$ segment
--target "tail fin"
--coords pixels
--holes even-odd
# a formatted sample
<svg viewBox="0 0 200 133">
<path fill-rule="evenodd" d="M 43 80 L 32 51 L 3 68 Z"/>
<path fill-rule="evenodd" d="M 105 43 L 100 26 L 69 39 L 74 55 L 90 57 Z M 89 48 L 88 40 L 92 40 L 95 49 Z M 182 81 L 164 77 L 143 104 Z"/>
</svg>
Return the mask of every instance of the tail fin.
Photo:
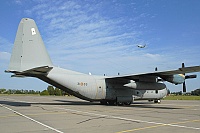
<svg viewBox="0 0 200 133">
<path fill-rule="evenodd" d="M 13 71 L 20 72 L 24 71 L 38 67 L 47 66 L 52 66 L 52 63 L 48 54 L 45 47 L 41 37 L 38 29 L 34 20 L 27 18 L 23 18 L 20 23 L 18 27 L 18 30 L 16 36 L 12 53 L 9 66 L 8 71 Z"/>
</svg>

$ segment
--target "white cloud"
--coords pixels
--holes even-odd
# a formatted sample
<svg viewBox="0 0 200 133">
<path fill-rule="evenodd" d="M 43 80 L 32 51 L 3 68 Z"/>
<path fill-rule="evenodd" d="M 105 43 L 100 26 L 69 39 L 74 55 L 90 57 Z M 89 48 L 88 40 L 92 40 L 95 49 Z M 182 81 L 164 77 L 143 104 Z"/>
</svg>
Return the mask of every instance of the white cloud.
<svg viewBox="0 0 200 133">
<path fill-rule="evenodd" d="M 79 70 L 83 72 L 87 69 L 91 69 L 97 73 L 103 70 L 112 71 L 109 73 L 114 73 L 112 69 L 113 68 L 119 69 L 129 68 L 132 66 L 136 66 L 135 63 L 140 64 L 137 59 L 148 60 L 154 60 L 153 64 L 160 59 L 159 55 L 150 54 L 146 54 L 142 51 L 138 50 L 136 46 L 132 44 L 142 43 L 146 41 L 139 39 L 142 32 L 137 30 L 133 25 L 127 29 L 126 21 L 121 18 L 117 18 L 115 19 L 107 17 L 101 15 L 101 9 L 102 3 L 98 3 L 98 2 L 94 4 L 74 1 L 66 1 L 60 2 L 53 4 L 40 2 L 31 9 L 29 9 L 28 13 L 37 14 L 36 22 L 40 30 L 42 30 L 41 34 L 42 33 L 46 34 L 44 40 L 54 63 L 63 67 L 69 67 L 74 70 L 74 69 Z M 135 23 L 141 18 L 145 18 L 149 15 L 145 13 L 142 13 L 133 19 Z M 128 69 L 125 71 L 131 73 L 134 70 Z M 82 64 L 85 65 L 85 69 L 83 70 Z M 141 27 L 144 27 L 145 24 L 142 24 Z M 142 68 L 137 65 L 140 69 Z"/>
<path fill-rule="evenodd" d="M 148 45 L 148 47 L 144 49 L 137 49 L 136 44 L 150 43 L 142 38 L 143 33 L 146 26 L 146 20 L 148 17 L 152 20 L 152 15 L 145 12 L 142 12 L 135 15 L 127 20 L 122 17 L 114 18 L 101 15 L 104 9 L 101 2 L 96 2 L 95 4 L 82 1 L 56 1 L 52 3 L 40 1 L 34 5 L 34 7 L 25 12 L 36 16 L 35 20 L 40 30 L 54 64 L 63 67 L 83 72 L 88 70 L 92 70 L 96 73 L 102 73 L 104 70 L 113 73 L 120 70 L 124 73 L 129 73 L 147 71 L 152 71 L 156 66 L 160 70 L 164 70 L 171 66 L 170 69 L 180 63 L 178 61 L 181 57 L 181 52 L 179 55 L 170 48 L 168 50 L 166 46 L 164 48 L 160 47 L 151 50 L 152 45 Z M 153 38 L 149 41 L 159 40 L 159 38 Z M 117 11 L 112 13 L 114 15 L 118 13 Z M 137 8 L 133 11 L 136 12 Z M 128 23 L 132 23 L 129 26 Z"/>
<path fill-rule="evenodd" d="M 15 0 L 15 3 L 19 5 L 22 5 L 22 0 Z"/>
<path fill-rule="evenodd" d="M 0 50 L 0 60 L 9 60 L 11 55 L 11 54 L 7 52 L 1 52 Z"/>
<path fill-rule="evenodd" d="M 153 54 L 147 53 L 143 56 L 149 58 L 152 60 L 152 59 L 155 60 L 160 60 L 162 58 L 161 55 L 157 54 Z"/>
<path fill-rule="evenodd" d="M 11 46 L 12 48 L 12 43 L 11 43 L 6 39 L 0 36 L 0 52 L 10 51 Z"/>
<path fill-rule="evenodd" d="M 8 66 L 11 54 L 10 53 L 12 45 L 9 41 L 4 38 L 0 36 L 0 70 L 3 74 L 4 71 L 7 67 Z"/>
</svg>

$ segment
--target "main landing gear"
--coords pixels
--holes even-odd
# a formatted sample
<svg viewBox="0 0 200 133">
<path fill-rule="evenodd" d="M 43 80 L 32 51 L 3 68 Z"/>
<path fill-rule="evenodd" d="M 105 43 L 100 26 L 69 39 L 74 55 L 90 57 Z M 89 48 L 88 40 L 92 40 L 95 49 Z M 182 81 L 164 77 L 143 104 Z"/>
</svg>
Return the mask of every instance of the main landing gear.
<svg viewBox="0 0 200 133">
<path fill-rule="evenodd" d="M 100 101 L 100 104 L 105 105 L 114 105 L 121 106 L 125 105 L 129 105 L 133 102 L 116 102 L 115 100 L 111 100 L 107 101 L 108 100 L 104 100 Z"/>
<path fill-rule="evenodd" d="M 161 102 L 161 100 L 160 99 L 157 99 L 153 100 L 147 100 L 150 102 L 154 101 L 154 103 L 156 103 L 160 104 Z"/>
</svg>

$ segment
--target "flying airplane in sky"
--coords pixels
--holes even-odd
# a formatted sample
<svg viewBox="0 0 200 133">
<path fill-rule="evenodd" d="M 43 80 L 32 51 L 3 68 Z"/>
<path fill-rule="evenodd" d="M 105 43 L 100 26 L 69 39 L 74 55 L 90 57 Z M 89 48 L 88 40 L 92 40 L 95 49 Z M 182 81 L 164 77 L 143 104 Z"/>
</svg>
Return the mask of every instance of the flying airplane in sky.
<svg viewBox="0 0 200 133">
<path fill-rule="evenodd" d="M 137 47 L 141 48 L 145 48 L 146 47 L 146 43 L 145 45 L 138 44 Z"/>
<path fill-rule="evenodd" d="M 185 79 L 196 78 L 196 75 L 185 75 L 185 73 L 198 72 L 200 71 L 200 66 L 185 67 L 184 65 L 180 68 L 176 70 L 164 71 L 157 71 L 149 73 L 133 74 L 123 76 L 119 75 L 111 77 L 105 76 L 97 76 L 89 74 L 85 74 L 78 72 L 73 71 L 60 68 L 53 65 L 47 52 L 37 27 L 34 20 L 27 18 L 23 18 L 19 24 L 9 65 L 8 69 L 4 72 L 9 72 L 15 74 L 10 77 L 34 77 L 44 81 L 73 95 L 79 98 L 90 101 L 100 101 L 101 104 L 124 104 L 129 105 L 135 100 L 143 99 L 152 100 L 156 102 L 165 96 L 167 91 L 166 86 L 162 81 L 167 81 L 174 84 L 183 84 L 183 91 L 186 91 L 185 83 Z"/>
</svg>

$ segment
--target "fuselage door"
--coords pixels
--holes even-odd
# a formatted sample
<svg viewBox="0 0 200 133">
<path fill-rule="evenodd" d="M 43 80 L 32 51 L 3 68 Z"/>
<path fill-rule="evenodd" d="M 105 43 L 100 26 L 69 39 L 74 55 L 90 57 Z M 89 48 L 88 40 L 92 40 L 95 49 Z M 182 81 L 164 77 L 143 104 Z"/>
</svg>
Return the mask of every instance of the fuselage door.
<svg viewBox="0 0 200 133">
<path fill-rule="evenodd" d="M 104 99 L 105 97 L 105 80 L 101 79 L 103 80 L 96 80 L 96 87 L 97 91 L 96 95 L 96 99 Z"/>
</svg>

